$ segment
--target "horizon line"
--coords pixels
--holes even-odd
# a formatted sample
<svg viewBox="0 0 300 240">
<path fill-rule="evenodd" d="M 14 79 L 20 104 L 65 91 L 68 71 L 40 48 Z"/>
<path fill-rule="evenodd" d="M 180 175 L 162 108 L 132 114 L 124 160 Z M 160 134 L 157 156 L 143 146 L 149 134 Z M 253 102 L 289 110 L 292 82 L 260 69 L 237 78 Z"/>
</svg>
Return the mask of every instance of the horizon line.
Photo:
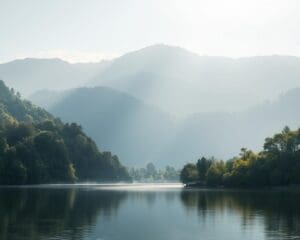
<svg viewBox="0 0 300 240">
<path fill-rule="evenodd" d="M 154 45 L 150 45 L 140 48 L 119 54 L 118 54 L 113 57 L 99 57 L 99 59 L 93 60 L 92 59 L 88 60 L 79 60 L 74 61 L 70 60 L 68 57 L 62 57 L 58 55 L 57 56 L 41 57 L 38 51 L 36 54 L 30 55 L 32 54 L 28 54 L 28 56 L 17 57 L 10 60 L 4 61 L 0 61 L 0 64 L 7 64 L 15 61 L 34 60 L 59 60 L 63 62 L 65 62 L 69 64 L 95 64 L 103 62 L 108 62 L 113 61 L 126 55 L 144 50 L 148 48 L 160 46 L 163 47 L 176 49 L 176 48 L 189 53 L 197 55 L 198 57 L 219 58 L 223 58 L 227 59 L 236 60 L 251 58 L 260 57 L 289 57 L 300 58 L 300 56 L 288 54 L 280 54 L 276 53 L 270 54 L 260 54 L 248 55 L 236 57 L 232 56 L 216 55 L 201 54 L 183 47 L 179 46 L 164 44 L 152 44 Z M 49 53 L 51 52 L 55 52 L 58 50 L 50 50 Z M 97 51 L 94 52 L 97 53 Z"/>
</svg>

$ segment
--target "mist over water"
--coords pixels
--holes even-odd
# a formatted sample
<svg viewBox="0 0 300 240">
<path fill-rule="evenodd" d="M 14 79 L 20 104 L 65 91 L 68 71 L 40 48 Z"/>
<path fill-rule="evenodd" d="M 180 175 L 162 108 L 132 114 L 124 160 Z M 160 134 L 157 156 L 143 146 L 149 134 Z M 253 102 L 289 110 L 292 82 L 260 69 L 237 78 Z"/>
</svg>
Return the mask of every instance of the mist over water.
<svg viewBox="0 0 300 240">
<path fill-rule="evenodd" d="M 244 239 L 248 240 L 257 239 L 300 239 L 300 209 L 299 205 L 300 193 L 289 191 L 268 191 L 208 190 L 191 190 L 183 189 L 181 184 L 135 184 L 131 185 L 121 184 L 89 184 L 63 185 L 46 185 L 31 187 L 8 187 L 0 189 L 0 239 L 6 240 L 47 239 L 58 239 L 121 240 L 156 239 L 160 240 L 177 239 L 223 239 L 234 240 Z"/>
<path fill-rule="evenodd" d="M 0 240 L 300 240 L 300 61 L 299 0 L 186 0 L 128 0 L 124 1 L 76 0 L 0 0 L 0 51 Z"/>
</svg>

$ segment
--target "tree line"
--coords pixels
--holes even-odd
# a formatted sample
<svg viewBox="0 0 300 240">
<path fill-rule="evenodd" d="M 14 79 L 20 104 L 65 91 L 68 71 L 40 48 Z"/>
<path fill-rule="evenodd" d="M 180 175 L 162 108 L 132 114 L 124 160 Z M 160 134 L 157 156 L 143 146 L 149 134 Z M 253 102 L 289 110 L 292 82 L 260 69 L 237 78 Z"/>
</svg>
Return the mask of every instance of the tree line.
<svg viewBox="0 0 300 240">
<path fill-rule="evenodd" d="M 197 186 L 216 186 L 239 187 L 252 187 L 275 186 L 283 186 L 296 184 L 300 184 L 300 129 L 293 131 L 291 131 L 289 127 L 285 127 L 281 133 L 278 133 L 271 137 L 266 138 L 262 151 L 256 153 L 243 147 L 239 155 L 239 156 L 227 161 L 219 160 L 212 158 L 207 158 L 203 157 L 198 160 L 196 164 L 190 163 L 185 165 L 180 173 L 180 178 L 183 183 L 193 183 Z"/>
<path fill-rule="evenodd" d="M 129 169 L 129 174 L 131 177 L 133 181 L 142 182 L 177 182 L 181 179 L 179 179 L 180 171 L 171 166 L 166 166 L 166 168 L 164 169 L 157 169 L 155 165 L 152 163 L 148 163 L 145 167 L 139 168 L 133 167 Z"/>
<path fill-rule="evenodd" d="M 131 179 L 125 167 L 121 165 L 118 157 L 108 152 L 100 152 L 93 140 L 84 133 L 81 127 L 75 123 L 68 124 L 61 121 L 42 109 L 33 105 L 28 101 L 22 100 L 20 94 L 5 86 L 4 82 L 0 80 L 0 184 L 5 185 L 18 184 L 59 183 L 82 181 L 130 181 Z"/>
</svg>

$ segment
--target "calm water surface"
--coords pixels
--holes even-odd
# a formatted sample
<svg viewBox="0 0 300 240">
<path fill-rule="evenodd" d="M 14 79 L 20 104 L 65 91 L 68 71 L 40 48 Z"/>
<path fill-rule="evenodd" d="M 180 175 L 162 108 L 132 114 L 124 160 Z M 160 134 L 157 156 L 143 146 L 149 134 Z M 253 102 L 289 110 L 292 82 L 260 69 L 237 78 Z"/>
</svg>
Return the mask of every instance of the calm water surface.
<svg viewBox="0 0 300 240">
<path fill-rule="evenodd" d="M 276 240 L 293 239 L 300 239 L 300 191 L 244 191 L 222 190 L 185 190 L 179 185 L 45 185 L 32 187 L 0 187 L 0 239 L 7 240 L 63 239 L 106 240 L 197 240 L 201 239 L 206 240 L 247 240 L 272 239 Z"/>
</svg>

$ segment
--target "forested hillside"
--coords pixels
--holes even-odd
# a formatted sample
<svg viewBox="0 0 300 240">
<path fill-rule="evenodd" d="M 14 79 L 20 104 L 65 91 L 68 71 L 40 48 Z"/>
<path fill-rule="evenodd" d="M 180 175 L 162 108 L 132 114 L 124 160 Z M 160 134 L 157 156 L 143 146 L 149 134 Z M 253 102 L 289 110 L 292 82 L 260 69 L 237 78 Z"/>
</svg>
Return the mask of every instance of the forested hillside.
<svg viewBox="0 0 300 240">
<path fill-rule="evenodd" d="M 117 156 L 112 155 L 110 152 L 100 152 L 93 141 L 82 130 L 80 126 L 74 123 L 70 124 L 65 124 L 42 109 L 33 105 L 28 101 L 22 100 L 17 92 L 5 86 L 4 82 L 0 80 L 0 184 L 27 184 L 88 181 L 112 181 L 131 180 L 126 169 L 120 163 Z"/>
<path fill-rule="evenodd" d="M 183 170 L 181 172 L 181 180 L 185 183 L 198 182 L 198 185 L 203 186 L 218 186 L 241 187 L 283 186 L 296 184 L 300 184 L 300 129 L 292 131 L 286 126 L 281 133 L 278 133 L 271 137 L 266 138 L 262 151 L 256 153 L 243 147 L 239 156 L 227 161 L 212 159 L 208 159 L 203 157 L 195 164 L 190 163 L 184 166 Z"/>
</svg>

